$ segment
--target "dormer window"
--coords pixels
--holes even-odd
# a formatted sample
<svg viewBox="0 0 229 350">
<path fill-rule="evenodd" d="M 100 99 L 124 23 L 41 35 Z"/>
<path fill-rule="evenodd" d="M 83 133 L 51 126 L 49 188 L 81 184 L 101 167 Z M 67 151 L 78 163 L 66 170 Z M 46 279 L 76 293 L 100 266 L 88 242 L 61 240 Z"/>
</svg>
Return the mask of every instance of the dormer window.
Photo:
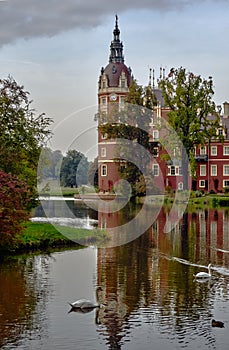
<svg viewBox="0 0 229 350">
<path fill-rule="evenodd" d="M 127 86 L 127 81 L 126 76 L 124 72 L 122 72 L 120 78 L 119 82 L 119 86 L 122 88 L 126 88 Z"/>
<path fill-rule="evenodd" d="M 121 82 L 121 88 L 125 88 L 126 86 L 126 80 L 122 79 Z"/>
</svg>

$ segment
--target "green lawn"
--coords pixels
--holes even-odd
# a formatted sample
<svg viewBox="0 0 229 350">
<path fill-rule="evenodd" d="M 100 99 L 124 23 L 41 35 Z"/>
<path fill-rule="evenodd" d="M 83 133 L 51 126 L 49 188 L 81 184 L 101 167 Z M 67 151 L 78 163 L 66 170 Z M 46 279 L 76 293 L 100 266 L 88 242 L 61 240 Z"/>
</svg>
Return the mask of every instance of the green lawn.
<svg viewBox="0 0 229 350">
<path fill-rule="evenodd" d="M 62 226 L 55 225 L 55 228 L 52 224 L 46 223 L 26 222 L 23 234 L 19 238 L 20 241 L 17 248 L 23 249 L 23 248 L 27 249 L 32 248 L 30 249 L 43 248 L 57 246 L 68 246 L 76 244 L 84 245 L 95 244 L 101 244 L 105 243 L 108 239 L 108 234 L 104 231 L 97 229 L 92 230 L 80 228 L 74 228 Z"/>
</svg>

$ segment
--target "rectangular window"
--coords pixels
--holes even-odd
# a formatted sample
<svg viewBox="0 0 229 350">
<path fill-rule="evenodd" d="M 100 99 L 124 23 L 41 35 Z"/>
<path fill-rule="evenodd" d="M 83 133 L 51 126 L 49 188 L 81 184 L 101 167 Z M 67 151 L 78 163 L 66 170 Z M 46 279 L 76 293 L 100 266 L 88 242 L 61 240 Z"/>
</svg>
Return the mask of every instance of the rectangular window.
<svg viewBox="0 0 229 350">
<path fill-rule="evenodd" d="M 102 148 L 101 149 L 101 157 L 106 157 L 106 148 L 104 147 Z"/>
<path fill-rule="evenodd" d="M 223 175 L 225 176 L 229 175 L 229 165 L 224 165 L 223 168 Z"/>
<path fill-rule="evenodd" d="M 125 104 L 125 96 L 121 96 L 120 99 L 120 105 L 123 107 Z"/>
<path fill-rule="evenodd" d="M 121 87 L 124 88 L 126 87 L 126 83 L 125 79 L 122 79 L 121 82 Z"/>
<path fill-rule="evenodd" d="M 175 147 L 177 148 L 174 148 L 173 153 L 175 158 L 177 158 L 181 155 L 181 151 L 179 147 Z"/>
<path fill-rule="evenodd" d="M 211 165 L 211 176 L 217 176 L 217 165 Z"/>
<path fill-rule="evenodd" d="M 101 170 L 101 176 L 107 176 L 107 165 L 102 165 Z"/>
<path fill-rule="evenodd" d="M 205 180 L 200 180 L 199 183 L 199 187 L 204 188 L 205 188 Z"/>
<path fill-rule="evenodd" d="M 229 187 L 229 180 L 224 180 L 223 183 L 223 187 Z"/>
<path fill-rule="evenodd" d="M 200 155 L 205 155 L 206 153 L 206 146 L 201 146 L 200 149 Z"/>
<path fill-rule="evenodd" d="M 154 140 L 158 140 L 159 138 L 159 133 L 156 129 L 154 132 L 153 130 L 153 138 Z"/>
<path fill-rule="evenodd" d="M 223 135 L 223 129 L 218 129 L 218 135 Z"/>
<path fill-rule="evenodd" d="M 154 164 L 153 167 L 153 175 L 155 176 L 159 176 L 159 165 L 158 164 Z"/>
<path fill-rule="evenodd" d="M 169 166 L 168 169 L 168 175 L 175 175 L 175 166 Z"/>
<path fill-rule="evenodd" d="M 216 156 L 217 154 L 217 146 L 211 146 L 211 154 L 212 156 Z"/>
<path fill-rule="evenodd" d="M 102 139 L 106 139 L 107 137 L 107 133 L 103 133 L 105 134 L 102 134 Z"/>
<path fill-rule="evenodd" d="M 229 155 L 229 146 L 224 146 L 224 155 Z"/>
<path fill-rule="evenodd" d="M 206 176 L 206 165 L 200 165 L 200 176 Z"/>
<path fill-rule="evenodd" d="M 158 157 L 159 153 L 159 151 L 158 147 L 154 147 L 153 150 L 153 155 L 154 157 Z"/>
<path fill-rule="evenodd" d="M 102 98 L 102 105 L 106 105 L 106 98 Z"/>
</svg>

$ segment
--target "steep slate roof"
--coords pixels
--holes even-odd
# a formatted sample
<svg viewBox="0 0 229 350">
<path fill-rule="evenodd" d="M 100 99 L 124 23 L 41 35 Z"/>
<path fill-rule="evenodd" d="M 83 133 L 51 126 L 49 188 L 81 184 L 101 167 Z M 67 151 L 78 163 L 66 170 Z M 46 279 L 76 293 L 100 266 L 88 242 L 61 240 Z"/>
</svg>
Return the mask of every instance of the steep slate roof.
<svg viewBox="0 0 229 350">
<path fill-rule="evenodd" d="M 127 80 L 127 85 L 129 88 L 132 79 L 131 76 L 131 69 L 127 67 L 124 63 L 114 62 L 116 63 L 109 63 L 104 70 L 105 75 L 106 74 L 108 81 L 108 86 L 111 87 L 118 87 L 119 85 L 120 75 L 121 77 L 122 72 L 124 72 L 126 76 Z"/>
</svg>

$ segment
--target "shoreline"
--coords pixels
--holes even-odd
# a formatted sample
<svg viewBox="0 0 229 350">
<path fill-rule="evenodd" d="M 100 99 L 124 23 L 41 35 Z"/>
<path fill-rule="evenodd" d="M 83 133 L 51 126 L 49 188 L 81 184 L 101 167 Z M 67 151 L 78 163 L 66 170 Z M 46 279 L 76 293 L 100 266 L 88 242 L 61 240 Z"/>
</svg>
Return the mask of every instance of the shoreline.
<svg viewBox="0 0 229 350">
<path fill-rule="evenodd" d="M 38 251 L 47 251 L 51 249 L 60 248 L 80 248 L 84 247 L 88 245 L 93 245 L 105 243 L 108 239 L 106 231 L 95 229 L 94 230 L 82 228 L 75 228 L 64 226 L 54 225 L 47 223 L 40 223 L 28 221 L 24 225 L 24 229 L 21 235 L 16 237 L 14 244 L 8 247 L 3 247 L 0 249 L 0 253 L 4 255 L 9 255 L 23 253 L 28 253 Z"/>
</svg>

